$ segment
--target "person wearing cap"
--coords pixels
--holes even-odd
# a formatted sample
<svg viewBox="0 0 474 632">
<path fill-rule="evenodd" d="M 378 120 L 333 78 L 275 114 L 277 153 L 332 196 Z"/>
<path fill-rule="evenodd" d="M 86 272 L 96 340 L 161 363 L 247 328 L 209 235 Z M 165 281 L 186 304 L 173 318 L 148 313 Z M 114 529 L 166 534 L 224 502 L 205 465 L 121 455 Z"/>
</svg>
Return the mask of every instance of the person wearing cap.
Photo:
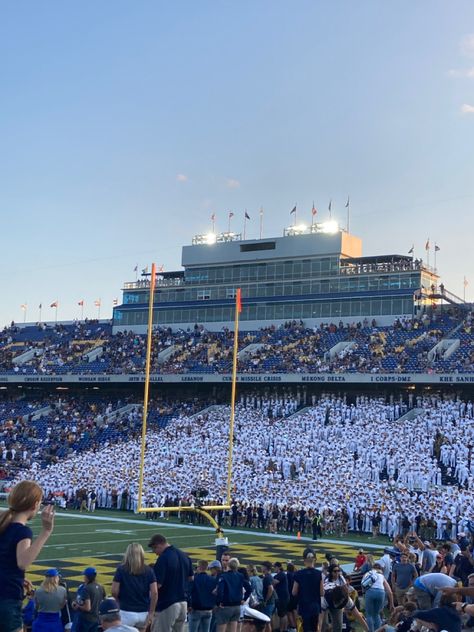
<svg viewBox="0 0 474 632">
<path fill-rule="evenodd" d="M 103 587 L 96 582 L 97 570 L 92 567 L 87 567 L 84 571 L 84 583 L 80 585 L 77 592 L 76 599 L 72 602 L 72 606 L 76 614 L 73 625 L 73 632 L 97 632 L 99 621 L 99 605 L 105 597 L 105 591 Z"/>
<path fill-rule="evenodd" d="M 222 573 L 222 563 L 218 560 L 214 560 L 209 563 L 208 569 L 212 578 L 215 579 L 217 585 L 217 583 L 219 578 Z M 210 625 L 210 629 L 209 627 L 210 632 L 215 632 L 217 624 L 216 625 L 216 620 L 215 616 L 216 612 L 216 607 L 214 607 L 211 618 Z"/>
<path fill-rule="evenodd" d="M 189 632 L 209 632 L 212 612 L 216 605 L 216 596 L 217 578 L 212 576 L 207 573 L 208 565 L 207 561 L 202 560 L 197 563 L 197 569 L 192 584 L 190 597 L 191 607 L 188 616 L 188 626 Z"/>
<path fill-rule="evenodd" d="M 32 628 L 33 632 L 63 632 L 63 627 L 61 617 L 61 610 L 65 606 L 67 598 L 66 588 L 59 585 L 59 573 L 57 569 L 53 568 L 45 571 L 45 578 L 40 587 L 36 590 L 34 599 L 36 610 L 38 614 L 36 619 L 34 620 Z"/>
<path fill-rule="evenodd" d="M 103 631 L 108 630 L 112 632 L 138 632 L 137 628 L 122 623 L 121 620 L 120 610 L 118 602 L 112 598 L 108 598 L 101 601 L 98 612 L 101 626 Z"/>
<path fill-rule="evenodd" d="M 156 533 L 150 540 L 148 545 L 158 557 L 154 567 L 158 590 L 158 598 L 154 620 L 152 626 L 152 632 L 183 632 L 187 614 L 187 601 L 188 585 L 193 579 L 193 570 L 191 560 L 179 549 L 169 544 L 164 536 Z"/>
</svg>

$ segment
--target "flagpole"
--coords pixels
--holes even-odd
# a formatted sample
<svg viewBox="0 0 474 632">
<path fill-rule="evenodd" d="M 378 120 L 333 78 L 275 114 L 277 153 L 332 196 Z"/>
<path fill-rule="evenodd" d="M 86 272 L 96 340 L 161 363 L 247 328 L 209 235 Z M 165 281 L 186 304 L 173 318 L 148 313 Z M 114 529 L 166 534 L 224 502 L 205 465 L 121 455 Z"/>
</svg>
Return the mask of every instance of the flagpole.
<svg viewBox="0 0 474 632">
<path fill-rule="evenodd" d="M 237 375 L 238 342 L 239 316 L 241 305 L 241 289 L 238 287 L 236 297 L 235 317 L 234 326 L 234 336 L 233 359 L 232 384 L 231 397 L 231 407 L 229 433 L 229 451 L 228 466 L 227 489 L 227 505 L 231 504 L 232 467 L 233 445 L 234 426 L 235 414 L 236 385 Z"/>
<path fill-rule="evenodd" d="M 212 233 L 215 234 L 215 217 L 214 213 L 211 217 L 212 225 Z"/>
<path fill-rule="evenodd" d="M 39 308 L 39 322 L 41 325 L 42 319 L 42 303 L 40 303 Z"/>
<path fill-rule="evenodd" d="M 138 509 L 142 509 L 142 496 L 144 476 L 145 447 L 146 443 L 146 432 L 148 409 L 149 391 L 151 356 L 153 317 L 154 298 L 155 276 L 155 272 L 156 268 L 155 263 L 152 263 L 151 279 L 149 297 L 148 322 L 148 328 L 145 373 L 145 383 L 142 426 L 141 449 L 139 476 L 138 503 Z"/>
<path fill-rule="evenodd" d="M 98 313 L 97 317 L 99 321 L 100 319 L 100 315 L 101 303 L 101 299 L 99 299 L 98 306 Z"/>
<path fill-rule="evenodd" d="M 84 301 L 82 301 L 81 308 L 81 321 L 85 320 L 84 319 Z"/>
<path fill-rule="evenodd" d="M 347 233 L 351 232 L 350 231 L 350 199 L 348 198 L 346 206 L 347 206 Z"/>
<path fill-rule="evenodd" d="M 245 209 L 244 220 L 243 240 L 247 239 L 246 238 L 246 229 L 247 213 L 247 209 Z"/>
<path fill-rule="evenodd" d="M 438 247 L 435 241 L 434 256 L 434 271 L 437 272 L 437 251 Z"/>
<path fill-rule="evenodd" d="M 263 231 L 263 219 L 264 211 L 262 206 L 261 205 L 260 212 L 260 226 L 259 237 L 260 241 L 262 239 Z"/>
<path fill-rule="evenodd" d="M 231 213 L 229 213 L 228 222 L 228 234 L 230 234 L 231 222 Z"/>
<path fill-rule="evenodd" d="M 294 226 L 296 226 L 297 222 L 297 206 L 295 203 L 294 223 Z"/>
<path fill-rule="evenodd" d="M 57 319 L 58 305 L 56 301 L 55 310 L 55 324 L 57 324 Z"/>
</svg>

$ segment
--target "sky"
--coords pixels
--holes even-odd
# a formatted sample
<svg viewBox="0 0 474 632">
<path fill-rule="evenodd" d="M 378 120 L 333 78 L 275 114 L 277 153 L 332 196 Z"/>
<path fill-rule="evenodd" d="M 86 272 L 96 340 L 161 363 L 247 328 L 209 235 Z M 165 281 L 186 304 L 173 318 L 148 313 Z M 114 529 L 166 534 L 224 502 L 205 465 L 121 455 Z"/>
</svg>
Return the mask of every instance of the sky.
<svg viewBox="0 0 474 632">
<path fill-rule="evenodd" d="M 175 1 L 115 0 L 71 2 L 24 0 L 0 3 L 0 262 L 0 324 L 38 320 L 41 303 L 43 321 L 56 317 L 50 304 L 58 300 L 58 320 L 80 317 L 79 301 L 85 300 L 84 316 L 97 317 L 94 301 L 101 299 L 101 317 L 111 317 L 113 299 L 120 299 L 123 282 L 134 280 L 136 264 L 140 270 L 154 261 L 166 270 L 180 269 L 181 249 L 195 234 L 208 232 L 215 212 L 217 229 L 226 230 L 229 210 L 235 213 L 231 229 L 241 232 L 245 208 L 252 219 L 247 223 L 247 238 L 259 237 L 258 208 L 264 207 L 264 236 L 279 236 L 291 222 L 289 212 L 297 204 L 298 220 L 310 222 L 313 200 L 320 220 L 328 219 L 328 203 L 331 198 L 333 215 L 345 227 L 347 195 L 351 201 L 351 231 L 363 239 L 363 254 L 407 253 L 414 243 L 416 256 L 426 258 L 425 242 L 438 243 L 437 265 L 447 289 L 462 296 L 464 276 L 468 281 L 466 297 L 474 299 L 474 263 L 471 247 L 474 231 L 474 2 L 468 1 L 295 0 Z"/>
</svg>

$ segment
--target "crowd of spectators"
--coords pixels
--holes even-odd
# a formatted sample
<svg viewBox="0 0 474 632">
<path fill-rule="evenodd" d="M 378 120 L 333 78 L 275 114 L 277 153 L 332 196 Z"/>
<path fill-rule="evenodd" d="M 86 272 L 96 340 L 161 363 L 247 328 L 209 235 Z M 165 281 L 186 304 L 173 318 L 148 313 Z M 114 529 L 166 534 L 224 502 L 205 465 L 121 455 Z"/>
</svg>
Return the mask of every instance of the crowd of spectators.
<svg viewBox="0 0 474 632">
<path fill-rule="evenodd" d="M 474 335 L 470 312 L 463 320 L 451 313 L 433 313 L 425 313 L 421 318 L 397 319 L 389 326 L 379 325 L 375 319 L 351 323 L 328 323 L 308 328 L 302 321 L 292 321 L 278 327 L 273 326 L 253 331 L 241 330 L 238 343 L 238 370 L 242 373 L 342 373 L 469 372 L 474 370 Z M 113 334 L 110 325 L 92 321 L 70 325 L 43 326 L 20 328 L 13 326 L 4 330 L 0 336 L 0 373 L 21 375 L 104 374 L 144 374 L 147 336 L 130 331 L 124 331 Z M 209 331 L 200 324 L 191 329 L 174 331 L 165 327 L 156 327 L 153 332 L 151 372 L 164 374 L 183 373 L 231 373 L 234 344 L 233 332 L 226 328 L 219 331 Z M 459 341 L 457 346 L 437 345 L 444 340 Z"/>
<path fill-rule="evenodd" d="M 279 397 L 243 396 L 237 407 L 234 437 L 232 511 L 221 512 L 219 519 L 267 528 L 275 520 L 277 529 L 288 529 L 288 521 L 295 529 L 303 511 L 302 527 L 309 530 L 317 513 L 325 531 L 353 530 L 371 533 L 376 520 L 378 533 L 393 537 L 418 521 L 429 524 L 439 538 L 468 529 L 474 512 L 474 461 L 471 456 L 474 433 L 473 403 L 435 397 L 418 401 L 411 414 L 404 416 L 410 405 L 359 396 L 353 403 L 328 395 L 306 407 L 294 395 L 282 393 Z M 195 490 L 206 490 L 206 501 L 222 503 L 225 495 L 228 454 L 229 407 L 215 406 L 194 417 L 182 410 L 159 431 L 153 430 L 147 435 L 145 479 L 145 502 L 152 506 L 196 503 Z M 60 494 L 71 501 L 78 489 L 95 490 L 98 506 L 112 507 L 112 491 L 119 495 L 126 491 L 128 509 L 137 510 L 140 440 L 132 439 L 73 454 L 43 468 L 40 461 L 33 460 L 30 470 L 49 494 Z"/>
</svg>

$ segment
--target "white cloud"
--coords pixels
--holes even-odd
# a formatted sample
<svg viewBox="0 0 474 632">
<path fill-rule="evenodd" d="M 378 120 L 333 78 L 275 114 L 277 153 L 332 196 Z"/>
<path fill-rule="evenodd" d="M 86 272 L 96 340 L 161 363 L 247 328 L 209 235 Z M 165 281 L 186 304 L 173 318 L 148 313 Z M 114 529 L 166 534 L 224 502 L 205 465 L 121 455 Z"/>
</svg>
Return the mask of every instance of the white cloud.
<svg viewBox="0 0 474 632">
<path fill-rule="evenodd" d="M 474 114 L 474 106 L 472 105 L 467 104 L 463 104 L 461 108 L 461 112 L 464 114 Z"/>
<path fill-rule="evenodd" d="M 463 54 L 469 57 L 474 57 L 474 32 L 465 36 L 461 41 L 460 49 Z"/>
<path fill-rule="evenodd" d="M 474 67 L 470 67 L 472 68 L 465 69 L 459 70 L 461 69 L 452 69 L 448 71 L 448 75 L 452 77 L 459 78 L 467 78 L 474 79 Z"/>
<path fill-rule="evenodd" d="M 188 181 L 188 177 L 184 174 L 178 174 L 176 177 L 176 181 L 182 183 L 186 182 Z"/>
<path fill-rule="evenodd" d="M 237 179 L 231 178 L 227 178 L 226 183 L 227 188 L 231 189 L 235 189 L 240 187 L 240 183 Z"/>
</svg>

